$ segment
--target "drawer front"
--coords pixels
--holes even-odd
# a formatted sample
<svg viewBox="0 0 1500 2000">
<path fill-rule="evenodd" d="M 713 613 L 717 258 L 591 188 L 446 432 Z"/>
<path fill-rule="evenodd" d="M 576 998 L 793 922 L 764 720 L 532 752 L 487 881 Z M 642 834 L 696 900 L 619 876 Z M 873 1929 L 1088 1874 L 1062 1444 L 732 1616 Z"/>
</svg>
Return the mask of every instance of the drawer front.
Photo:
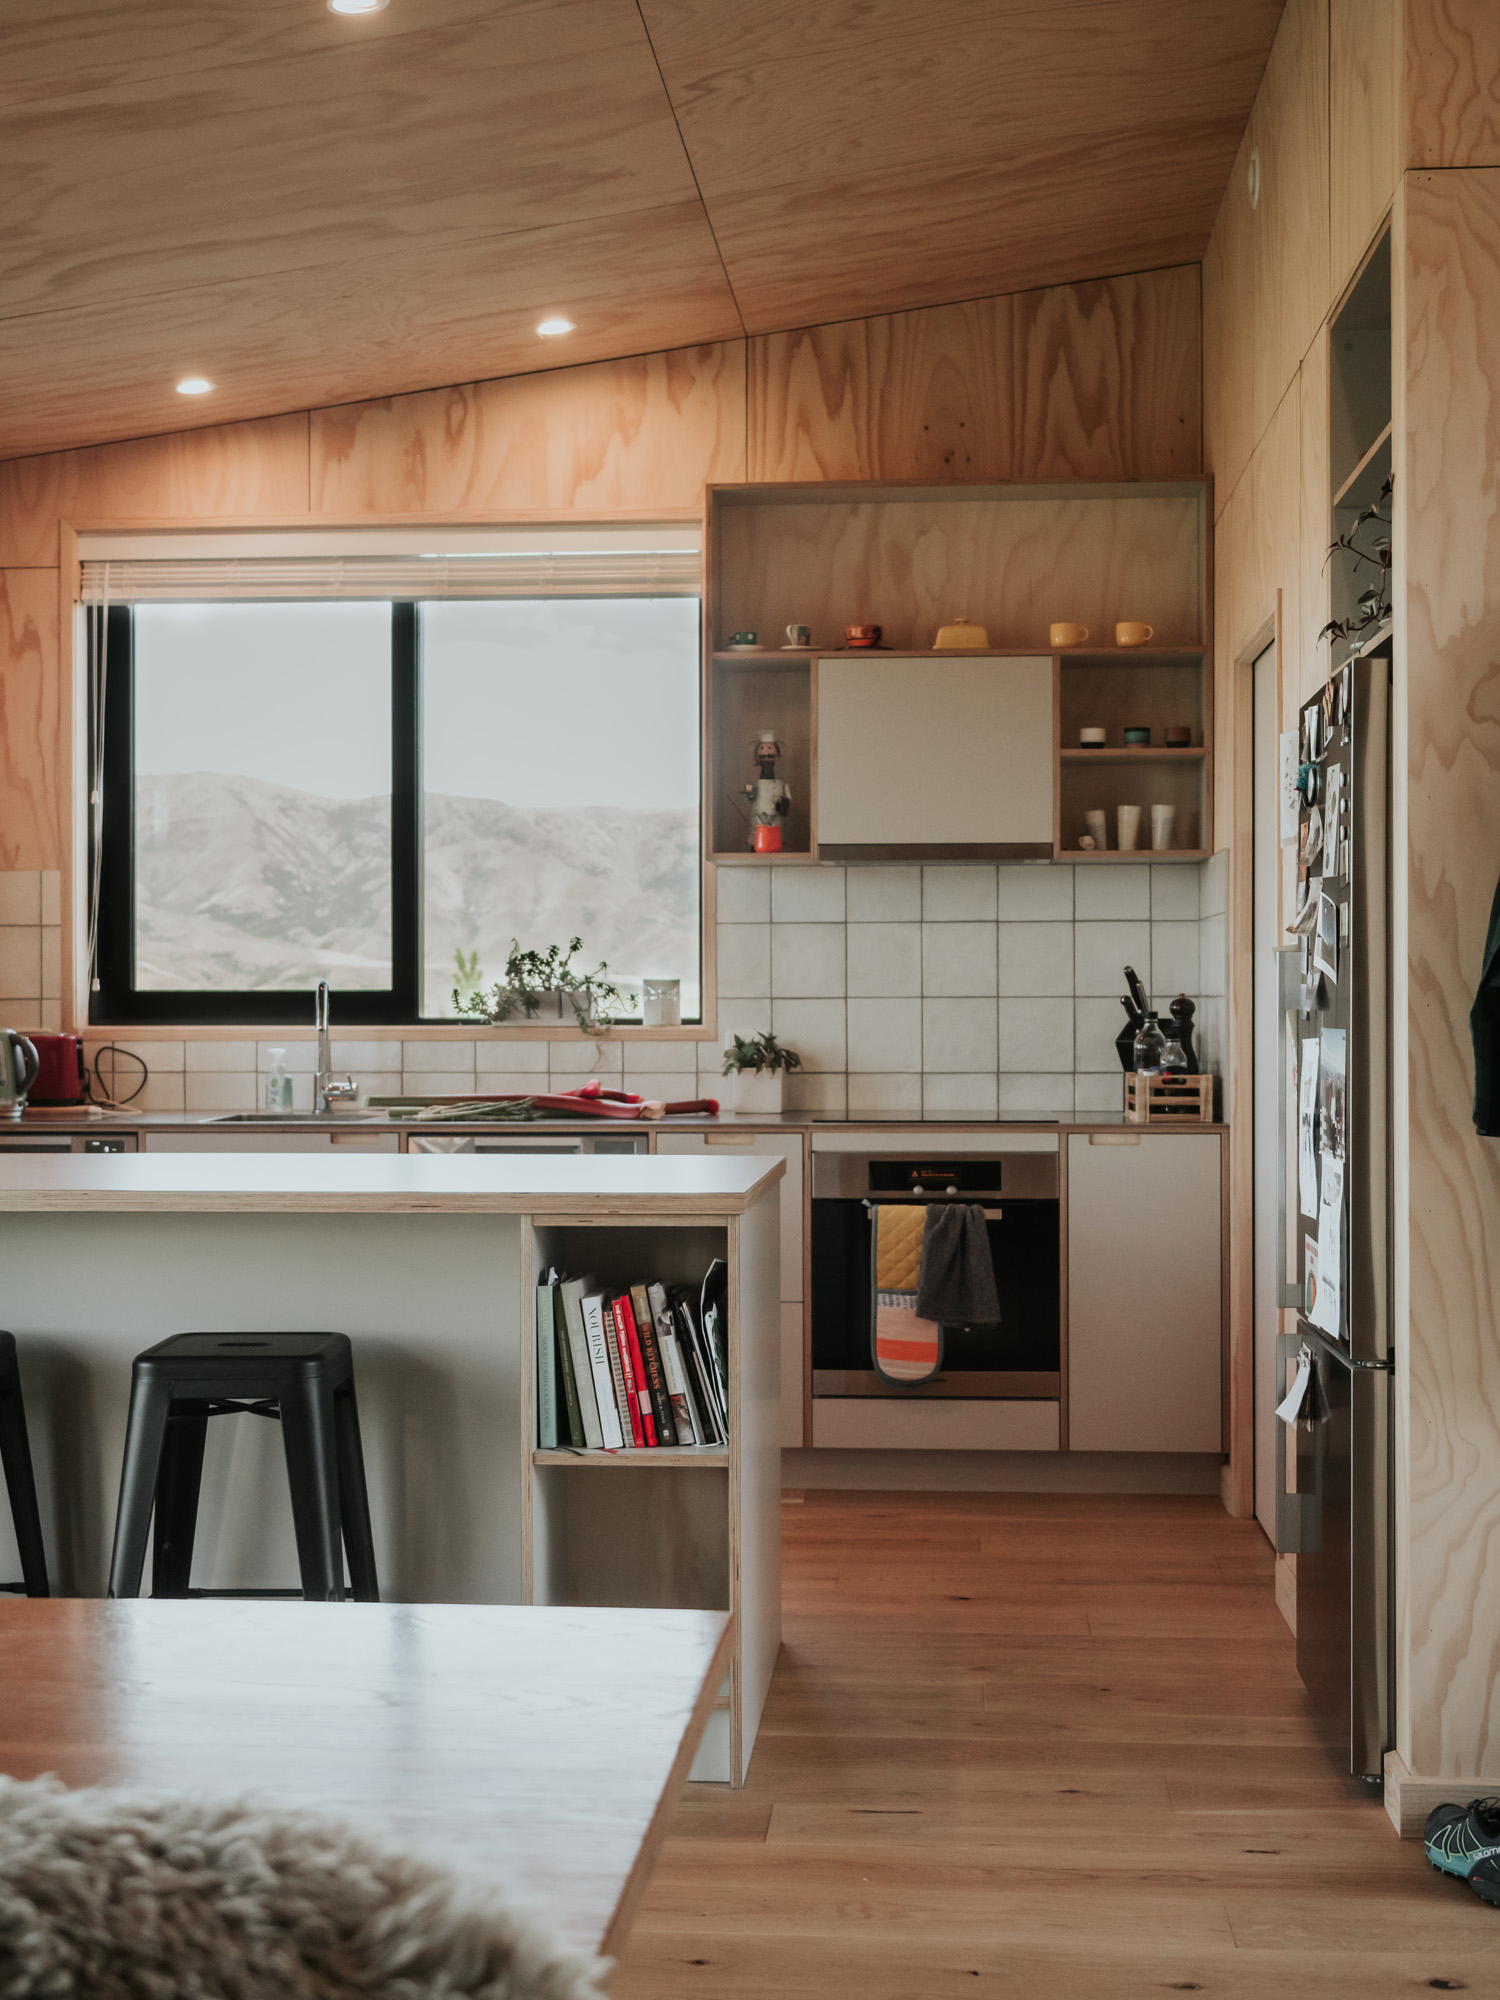
<svg viewBox="0 0 1500 2000">
<path fill-rule="evenodd" d="M 911 1401 L 870 1399 L 816 1399 L 813 1404 L 813 1445 L 820 1448 L 1058 1451 L 1060 1430 L 1058 1402 L 1034 1400 L 994 1401 L 920 1399 Z"/>
</svg>

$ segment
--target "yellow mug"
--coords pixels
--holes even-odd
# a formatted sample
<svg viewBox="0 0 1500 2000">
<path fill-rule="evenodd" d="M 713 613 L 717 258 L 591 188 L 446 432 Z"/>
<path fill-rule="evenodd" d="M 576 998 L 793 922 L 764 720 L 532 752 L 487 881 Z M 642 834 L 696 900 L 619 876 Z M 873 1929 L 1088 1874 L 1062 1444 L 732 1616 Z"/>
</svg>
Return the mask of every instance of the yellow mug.
<svg viewBox="0 0 1500 2000">
<path fill-rule="evenodd" d="M 1049 629 L 1049 644 L 1057 650 L 1081 645 L 1089 639 L 1089 628 L 1080 624 L 1064 622 L 1052 623 Z"/>
<path fill-rule="evenodd" d="M 1154 629 L 1150 624 L 1126 621 L 1115 624 L 1115 639 L 1117 647 L 1126 648 L 1144 646 L 1154 637 Z"/>
</svg>

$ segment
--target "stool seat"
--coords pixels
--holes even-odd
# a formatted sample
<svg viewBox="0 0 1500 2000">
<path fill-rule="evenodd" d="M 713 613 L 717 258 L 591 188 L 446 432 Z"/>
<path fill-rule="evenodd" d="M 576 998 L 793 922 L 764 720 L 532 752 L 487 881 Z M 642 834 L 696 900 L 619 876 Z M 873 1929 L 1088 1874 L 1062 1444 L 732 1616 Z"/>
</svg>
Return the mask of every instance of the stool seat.
<svg viewBox="0 0 1500 2000">
<path fill-rule="evenodd" d="M 48 1597 L 49 1590 L 31 1454 L 20 1381 L 16 1344 L 13 1333 L 0 1329 L 0 1455 L 23 1576 L 21 1584 L 0 1583 L 0 1591 L 22 1590 L 31 1597 Z"/>
<path fill-rule="evenodd" d="M 379 1601 L 354 1383 L 353 1351 L 348 1336 L 334 1332 L 199 1331 L 171 1336 L 135 1357 L 109 1586 L 109 1596 L 136 1596 L 140 1590 L 148 1538 L 153 1550 L 153 1595 L 191 1596 L 190 1573 L 207 1424 L 211 1417 L 241 1414 L 275 1418 L 281 1423 L 304 1598 L 341 1600 L 345 1554 L 355 1600 Z"/>
</svg>

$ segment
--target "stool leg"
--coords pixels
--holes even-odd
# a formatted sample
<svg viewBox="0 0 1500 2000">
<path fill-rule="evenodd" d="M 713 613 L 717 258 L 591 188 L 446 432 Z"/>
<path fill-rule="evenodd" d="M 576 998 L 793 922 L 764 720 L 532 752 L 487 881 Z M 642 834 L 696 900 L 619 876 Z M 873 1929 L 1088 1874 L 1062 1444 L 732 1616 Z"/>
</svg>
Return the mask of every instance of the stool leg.
<svg viewBox="0 0 1500 2000">
<path fill-rule="evenodd" d="M 379 1591 L 355 1390 L 352 1380 L 334 1394 L 334 1411 L 337 1439 L 339 1495 L 344 1538 L 353 1600 L 360 1602 L 379 1602 Z"/>
<path fill-rule="evenodd" d="M 159 1469 L 170 1404 L 170 1387 L 152 1376 L 133 1376 L 108 1589 L 109 1597 L 139 1597 Z"/>
<path fill-rule="evenodd" d="M 208 1418 L 179 1408 L 167 1421 L 156 1482 L 153 1551 L 153 1595 L 157 1597 L 188 1597 Z"/>
<path fill-rule="evenodd" d="M 281 1398 L 282 1430 L 304 1599 L 311 1601 L 341 1601 L 344 1597 L 336 1433 L 331 1394 L 325 1382 L 307 1383 L 300 1380 L 283 1391 Z"/>
<path fill-rule="evenodd" d="M 42 1536 L 24 1408 L 18 1388 L 0 1391 L 0 1452 L 26 1591 L 30 1597 L 47 1597 L 49 1593 Z"/>
</svg>

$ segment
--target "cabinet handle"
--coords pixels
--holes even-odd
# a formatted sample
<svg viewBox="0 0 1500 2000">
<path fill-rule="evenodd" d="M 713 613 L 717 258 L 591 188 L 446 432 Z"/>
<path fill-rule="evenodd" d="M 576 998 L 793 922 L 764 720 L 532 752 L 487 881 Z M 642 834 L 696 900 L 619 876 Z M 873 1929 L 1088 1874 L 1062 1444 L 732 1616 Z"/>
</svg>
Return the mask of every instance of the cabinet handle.
<svg viewBox="0 0 1500 2000">
<path fill-rule="evenodd" d="M 704 1135 L 705 1146 L 734 1147 L 753 1151 L 755 1135 L 735 1132 L 710 1132 Z"/>
<path fill-rule="evenodd" d="M 1141 1135 L 1137 1133 L 1114 1132 L 1090 1133 L 1088 1143 L 1092 1146 L 1137 1146 L 1141 1141 Z"/>
</svg>

